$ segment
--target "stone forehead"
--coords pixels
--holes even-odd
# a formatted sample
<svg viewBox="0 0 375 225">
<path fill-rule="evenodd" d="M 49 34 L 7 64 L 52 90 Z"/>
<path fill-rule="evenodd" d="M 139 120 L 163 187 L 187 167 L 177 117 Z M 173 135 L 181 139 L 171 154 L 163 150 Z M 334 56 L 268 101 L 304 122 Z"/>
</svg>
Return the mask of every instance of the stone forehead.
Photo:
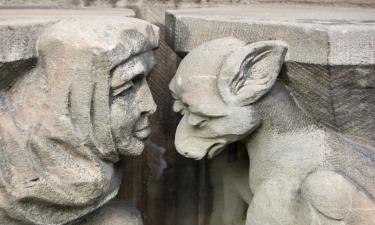
<svg viewBox="0 0 375 225">
<path fill-rule="evenodd" d="M 196 96 L 199 95 L 199 99 L 203 101 L 206 96 L 210 98 L 213 97 L 219 97 L 217 90 L 217 78 L 219 74 L 222 63 L 228 55 L 245 44 L 244 42 L 234 38 L 224 38 L 205 43 L 192 51 L 184 58 L 180 64 L 175 76 L 174 84 L 177 90 L 187 97 L 188 96 L 193 99 L 192 95 Z"/>
</svg>

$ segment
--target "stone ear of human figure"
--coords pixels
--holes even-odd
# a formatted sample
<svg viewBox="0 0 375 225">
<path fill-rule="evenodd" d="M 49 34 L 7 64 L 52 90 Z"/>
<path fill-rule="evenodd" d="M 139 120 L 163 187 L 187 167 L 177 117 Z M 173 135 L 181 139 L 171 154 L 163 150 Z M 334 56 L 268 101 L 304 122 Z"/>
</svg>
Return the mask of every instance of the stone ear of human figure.
<svg viewBox="0 0 375 225">
<path fill-rule="evenodd" d="M 184 156 L 196 159 L 211 158 L 217 154 L 229 143 L 241 141 L 246 144 L 250 160 L 249 177 L 249 186 L 252 196 L 247 213 L 246 225 L 362 225 L 375 225 L 375 160 L 375 145 L 372 141 L 342 134 L 313 120 L 297 103 L 287 85 L 277 78 L 283 64 L 287 51 L 287 44 L 280 41 L 265 41 L 248 44 L 231 37 L 206 42 L 190 52 L 182 61 L 174 77 L 170 83 L 170 89 L 175 100 L 173 109 L 183 115 L 176 132 L 175 143 L 178 152 Z"/>
<path fill-rule="evenodd" d="M 12 87 L 0 91 L 0 225 L 15 225 L 33 224 L 42 225 L 57 225 L 74 224 L 107 225 L 111 224 L 138 225 L 142 224 L 140 215 L 130 206 L 110 201 L 117 195 L 122 177 L 122 166 L 119 160 L 126 155 L 138 155 L 142 153 L 145 141 L 150 133 L 148 117 L 157 109 L 147 83 L 146 78 L 154 64 L 153 50 L 158 46 L 158 28 L 145 21 L 132 18 L 108 16 L 70 19 L 63 19 L 42 31 L 37 41 L 36 48 L 38 56 L 36 65 L 17 78 Z"/>
</svg>

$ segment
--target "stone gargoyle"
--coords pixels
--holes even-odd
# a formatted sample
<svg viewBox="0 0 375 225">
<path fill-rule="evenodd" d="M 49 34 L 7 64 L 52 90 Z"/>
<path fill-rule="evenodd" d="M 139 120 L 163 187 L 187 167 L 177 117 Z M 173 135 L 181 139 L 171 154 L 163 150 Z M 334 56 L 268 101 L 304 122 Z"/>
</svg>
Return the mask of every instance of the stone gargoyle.
<svg viewBox="0 0 375 225">
<path fill-rule="evenodd" d="M 224 38 L 205 43 L 193 50 L 183 59 L 169 87 L 175 100 L 173 109 L 183 115 L 177 129 L 175 139 L 176 148 L 180 154 L 194 159 L 211 158 L 217 154 L 229 143 L 241 141 L 246 144 L 250 160 L 249 177 L 249 190 L 252 196 L 247 210 L 246 225 L 375 225 L 375 144 L 366 139 L 342 134 L 313 120 L 305 110 L 299 106 L 287 85 L 277 78 L 288 50 L 287 45 L 280 41 L 265 41 L 248 44 L 235 38 Z M 224 210 L 237 210 L 235 207 Z"/>
<path fill-rule="evenodd" d="M 0 225 L 22 225 L 35 224 L 42 225 L 85 224 L 90 225 L 115 224 L 138 225 L 143 224 L 137 211 L 128 211 L 123 203 L 109 201 L 116 196 L 121 180 L 121 165 L 119 161 L 123 156 L 141 154 L 144 147 L 144 141 L 150 133 L 148 117 L 157 109 L 149 89 L 146 78 L 154 64 L 153 50 L 158 46 L 158 29 L 149 23 L 137 19 L 121 17 L 91 17 L 87 18 L 63 19 L 45 28 L 38 37 L 36 45 L 37 56 L 34 64 L 0 91 Z M 100 209 L 100 214 L 89 214 Z"/>
</svg>

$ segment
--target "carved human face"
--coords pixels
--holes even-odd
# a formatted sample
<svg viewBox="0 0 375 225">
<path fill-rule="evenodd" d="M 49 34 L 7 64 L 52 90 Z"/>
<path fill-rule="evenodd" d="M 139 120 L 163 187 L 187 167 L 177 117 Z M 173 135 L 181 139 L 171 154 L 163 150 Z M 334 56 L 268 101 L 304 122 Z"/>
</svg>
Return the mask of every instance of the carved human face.
<svg viewBox="0 0 375 225">
<path fill-rule="evenodd" d="M 149 116 L 156 111 L 156 105 L 152 97 L 146 78 L 150 71 L 154 63 L 154 57 L 152 52 L 148 52 L 132 58 L 112 69 L 111 90 L 111 127 L 112 135 L 118 151 L 120 155 L 138 155 L 142 153 L 144 146 L 144 142 L 150 134 Z"/>
</svg>

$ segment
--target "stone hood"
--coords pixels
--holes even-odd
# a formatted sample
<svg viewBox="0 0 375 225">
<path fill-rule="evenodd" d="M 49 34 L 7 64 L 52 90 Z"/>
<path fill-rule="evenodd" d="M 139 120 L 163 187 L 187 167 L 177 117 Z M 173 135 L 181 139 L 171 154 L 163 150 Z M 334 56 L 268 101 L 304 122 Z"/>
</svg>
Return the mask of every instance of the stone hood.
<svg viewBox="0 0 375 225">
<path fill-rule="evenodd" d="M 0 105 L 0 213 L 4 212 L 11 218 L 34 224 L 65 224 L 94 210 L 116 195 L 120 182 L 121 172 L 116 164 L 120 158 L 115 148 L 111 134 L 109 113 L 111 69 L 134 56 L 158 47 L 158 29 L 146 22 L 137 19 L 118 17 L 91 17 L 93 18 L 64 19 L 45 29 L 38 38 L 36 48 L 38 56 L 34 67 L 17 79 L 8 91 L 1 90 Z"/>
</svg>

